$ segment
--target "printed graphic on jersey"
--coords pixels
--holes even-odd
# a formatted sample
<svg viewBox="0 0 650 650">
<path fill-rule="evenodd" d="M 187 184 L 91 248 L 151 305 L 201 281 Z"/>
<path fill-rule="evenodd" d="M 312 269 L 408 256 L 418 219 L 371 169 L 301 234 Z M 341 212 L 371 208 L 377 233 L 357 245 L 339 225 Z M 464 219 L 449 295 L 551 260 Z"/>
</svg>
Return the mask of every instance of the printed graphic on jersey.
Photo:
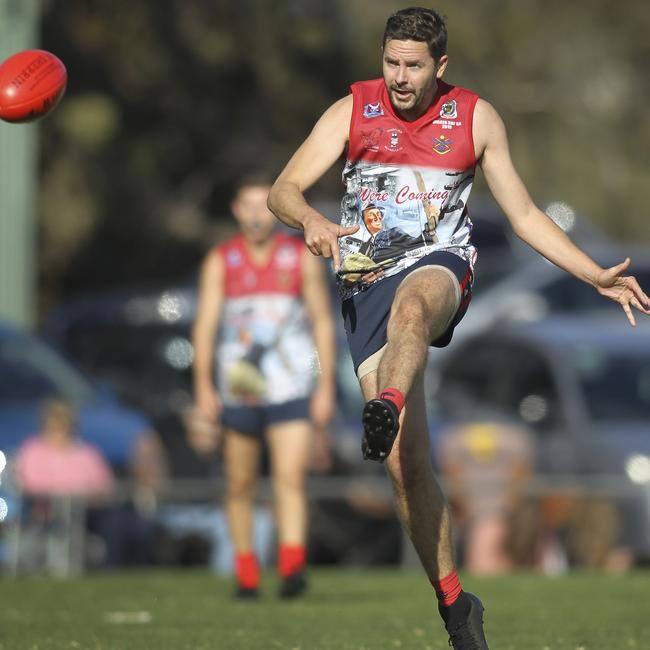
<svg viewBox="0 0 650 650">
<path fill-rule="evenodd" d="M 304 308 L 300 300 L 294 296 L 257 294 L 230 299 L 225 303 L 216 356 L 218 381 L 224 405 L 244 405 L 273 404 L 306 397 L 311 393 L 318 366 L 313 339 Z"/>
<path fill-rule="evenodd" d="M 373 118 L 383 116 L 384 112 L 380 102 L 375 103 L 368 103 L 364 105 L 363 113 L 363 117 L 368 118 Z"/>
<path fill-rule="evenodd" d="M 474 176 L 473 170 L 454 172 L 433 168 L 417 169 L 407 166 L 361 161 L 346 164 L 344 175 L 347 191 L 342 200 L 342 227 L 360 225 L 357 233 L 340 239 L 342 282 L 340 286 L 343 295 L 360 290 L 359 286 L 350 286 L 359 280 L 358 274 L 381 268 L 387 276 L 407 267 L 428 252 L 441 249 L 468 248 L 460 255 L 474 257 L 469 242 L 471 225 L 465 209 Z"/>
</svg>

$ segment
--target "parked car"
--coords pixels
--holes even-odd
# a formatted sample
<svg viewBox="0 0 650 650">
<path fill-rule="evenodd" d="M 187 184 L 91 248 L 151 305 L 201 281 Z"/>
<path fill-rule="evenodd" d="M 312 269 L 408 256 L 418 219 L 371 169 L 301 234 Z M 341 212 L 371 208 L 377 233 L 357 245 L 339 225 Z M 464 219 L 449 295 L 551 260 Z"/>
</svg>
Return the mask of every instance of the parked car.
<svg viewBox="0 0 650 650">
<path fill-rule="evenodd" d="M 143 437 L 151 435 L 152 428 L 148 419 L 140 412 L 125 406 L 107 390 L 99 388 L 87 379 L 55 350 L 37 337 L 8 324 L 0 323 L 0 449 L 8 458 L 26 438 L 39 430 L 39 407 L 45 399 L 56 396 L 72 402 L 78 408 L 78 430 L 82 438 L 99 448 L 118 475 L 126 473 L 132 458 L 134 447 Z"/>
<path fill-rule="evenodd" d="M 506 421 L 525 426 L 534 432 L 536 444 L 536 468 L 539 475 L 554 480 L 567 479 L 572 486 L 592 487 L 591 479 L 605 478 L 622 507 L 625 518 L 625 541 L 640 559 L 650 559 L 650 323 L 646 317 L 640 316 L 637 327 L 632 329 L 622 315 L 618 318 L 591 319 L 572 317 L 555 317 L 528 324 L 507 323 L 468 338 L 454 348 L 440 365 L 431 367 L 431 412 L 437 422 L 488 421 Z"/>
<path fill-rule="evenodd" d="M 139 289 L 101 293 L 62 304 L 49 315 L 42 330 L 44 337 L 71 359 L 89 376 L 112 387 L 124 402 L 145 412 L 154 420 L 166 419 L 170 412 L 177 414 L 192 403 L 191 368 L 193 357 L 190 333 L 196 309 L 196 288 L 190 285 L 149 290 Z"/>
<path fill-rule="evenodd" d="M 516 236 L 509 223 L 491 196 L 478 194 L 472 198 L 468 207 L 472 224 L 472 240 L 478 252 L 473 292 L 476 299 L 490 288 L 509 276 L 514 275 L 538 259 L 538 254 L 524 242 Z M 576 215 L 570 207 L 560 202 L 553 202 L 543 207 L 555 222 L 580 246 L 605 246 L 607 242 L 605 235 L 592 224 Z"/>
<path fill-rule="evenodd" d="M 583 282 L 536 254 L 535 257 L 476 294 L 463 321 L 456 329 L 454 336 L 455 343 L 496 324 L 509 321 L 528 322 L 538 321 L 552 315 L 591 315 L 620 312 L 621 319 L 625 320 L 620 305 L 602 296 L 591 286 Z M 634 275 L 646 292 L 650 289 L 650 250 L 645 248 L 598 243 L 589 243 L 582 247 L 604 268 L 620 263 L 629 255 L 633 261 L 629 274 Z"/>
</svg>

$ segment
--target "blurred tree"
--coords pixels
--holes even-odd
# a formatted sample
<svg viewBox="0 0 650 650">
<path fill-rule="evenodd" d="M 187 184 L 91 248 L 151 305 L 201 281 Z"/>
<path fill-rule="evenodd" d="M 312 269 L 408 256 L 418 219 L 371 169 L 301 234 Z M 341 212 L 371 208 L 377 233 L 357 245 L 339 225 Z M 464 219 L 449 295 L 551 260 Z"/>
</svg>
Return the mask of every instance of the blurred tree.
<svg viewBox="0 0 650 650">
<path fill-rule="evenodd" d="M 350 0 L 162 0 L 154 1 L 52 0 L 42 2 L 42 44 L 63 58 L 71 75 L 67 95 L 55 113 L 42 123 L 42 180 L 40 199 L 42 309 L 73 293 L 120 285 L 179 281 L 191 275 L 206 248 L 230 229 L 227 206 L 231 182 L 252 165 L 279 169 L 327 105 L 346 93 L 351 81 L 380 75 L 380 41 L 387 15 L 410 2 Z M 466 4 L 443 0 L 436 5 L 448 16 L 450 33 L 448 81 L 473 88 L 497 107 L 509 127 L 514 159 L 538 203 L 561 199 L 618 239 L 650 239 L 650 225 L 644 214 L 650 191 L 645 178 L 649 163 L 650 115 L 647 110 L 650 13 L 644 0 L 578 0 L 569 4 L 555 0 L 478 0 L 469 8 Z M 331 171 L 315 191 L 338 201 L 339 170 Z"/>
</svg>

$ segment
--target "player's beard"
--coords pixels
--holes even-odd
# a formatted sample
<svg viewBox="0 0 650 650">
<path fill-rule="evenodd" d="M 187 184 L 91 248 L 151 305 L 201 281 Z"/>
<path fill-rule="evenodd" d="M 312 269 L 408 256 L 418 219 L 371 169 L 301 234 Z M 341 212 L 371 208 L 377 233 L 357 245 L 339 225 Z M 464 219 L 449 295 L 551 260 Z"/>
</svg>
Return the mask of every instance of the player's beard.
<svg viewBox="0 0 650 650">
<path fill-rule="evenodd" d="M 245 233 L 250 242 L 258 245 L 262 245 L 270 241 L 273 235 L 274 228 L 273 225 L 268 225 L 258 221 L 253 221 L 245 226 Z"/>
<path fill-rule="evenodd" d="M 411 110 L 416 107 L 421 97 L 417 92 L 411 89 L 400 89 L 392 87 L 390 93 L 392 103 L 395 108 L 405 111 Z M 405 90 L 411 93 L 411 94 L 403 98 L 396 94 L 398 90 Z"/>
<path fill-rule="evenodd" d="M 435 87 L 427 86 L 419 90 L 408 88 L 400 89 L 391 86 L 390 91 L 390 98 L 394 108 L 400 113 L 413 114 L 420 114 L 424 113 L 435 95 Z M 411 93 L 407 98 L 402 99 L 394 93 L 398 90 L 405 90 Z M 427 99 L 429 94 L 431 94 L 431 99 Z"/>
</svg>

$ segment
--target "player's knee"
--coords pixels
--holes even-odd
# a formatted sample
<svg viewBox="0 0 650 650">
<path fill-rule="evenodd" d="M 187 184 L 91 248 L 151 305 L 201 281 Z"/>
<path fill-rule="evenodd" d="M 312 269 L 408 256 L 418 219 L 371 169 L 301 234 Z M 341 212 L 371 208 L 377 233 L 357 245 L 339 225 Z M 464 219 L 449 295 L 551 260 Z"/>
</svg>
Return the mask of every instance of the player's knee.
<svg viewBox="0 0 650 650">
<path fill-rule="evenodd" d="M 426 315 L 426 306 L 421 297 L 416 294 L 406 294 L 402 295 L 398 295 L 392 307 L 388 324 L 388 335 L 413 328 L 419 330 L 423 330 L 422 325 L 425 321 Z"/>
<path fill-rule="evenodd" d="M 304 471 L 300 470 L 293 471 L 277 472 L 272 479 L 277 490 L 285 491 L 298 492 L 304 490 Z"/>
<path fill-rule="evenodd" d="M 256 481 L 254 476 L 237 475 L 235 476 L 230 476 L 227 483 L 226 492 L 226 497 L 231 500 L 235 500 L 252 499 L 255 493 Z"/>
</svg>

